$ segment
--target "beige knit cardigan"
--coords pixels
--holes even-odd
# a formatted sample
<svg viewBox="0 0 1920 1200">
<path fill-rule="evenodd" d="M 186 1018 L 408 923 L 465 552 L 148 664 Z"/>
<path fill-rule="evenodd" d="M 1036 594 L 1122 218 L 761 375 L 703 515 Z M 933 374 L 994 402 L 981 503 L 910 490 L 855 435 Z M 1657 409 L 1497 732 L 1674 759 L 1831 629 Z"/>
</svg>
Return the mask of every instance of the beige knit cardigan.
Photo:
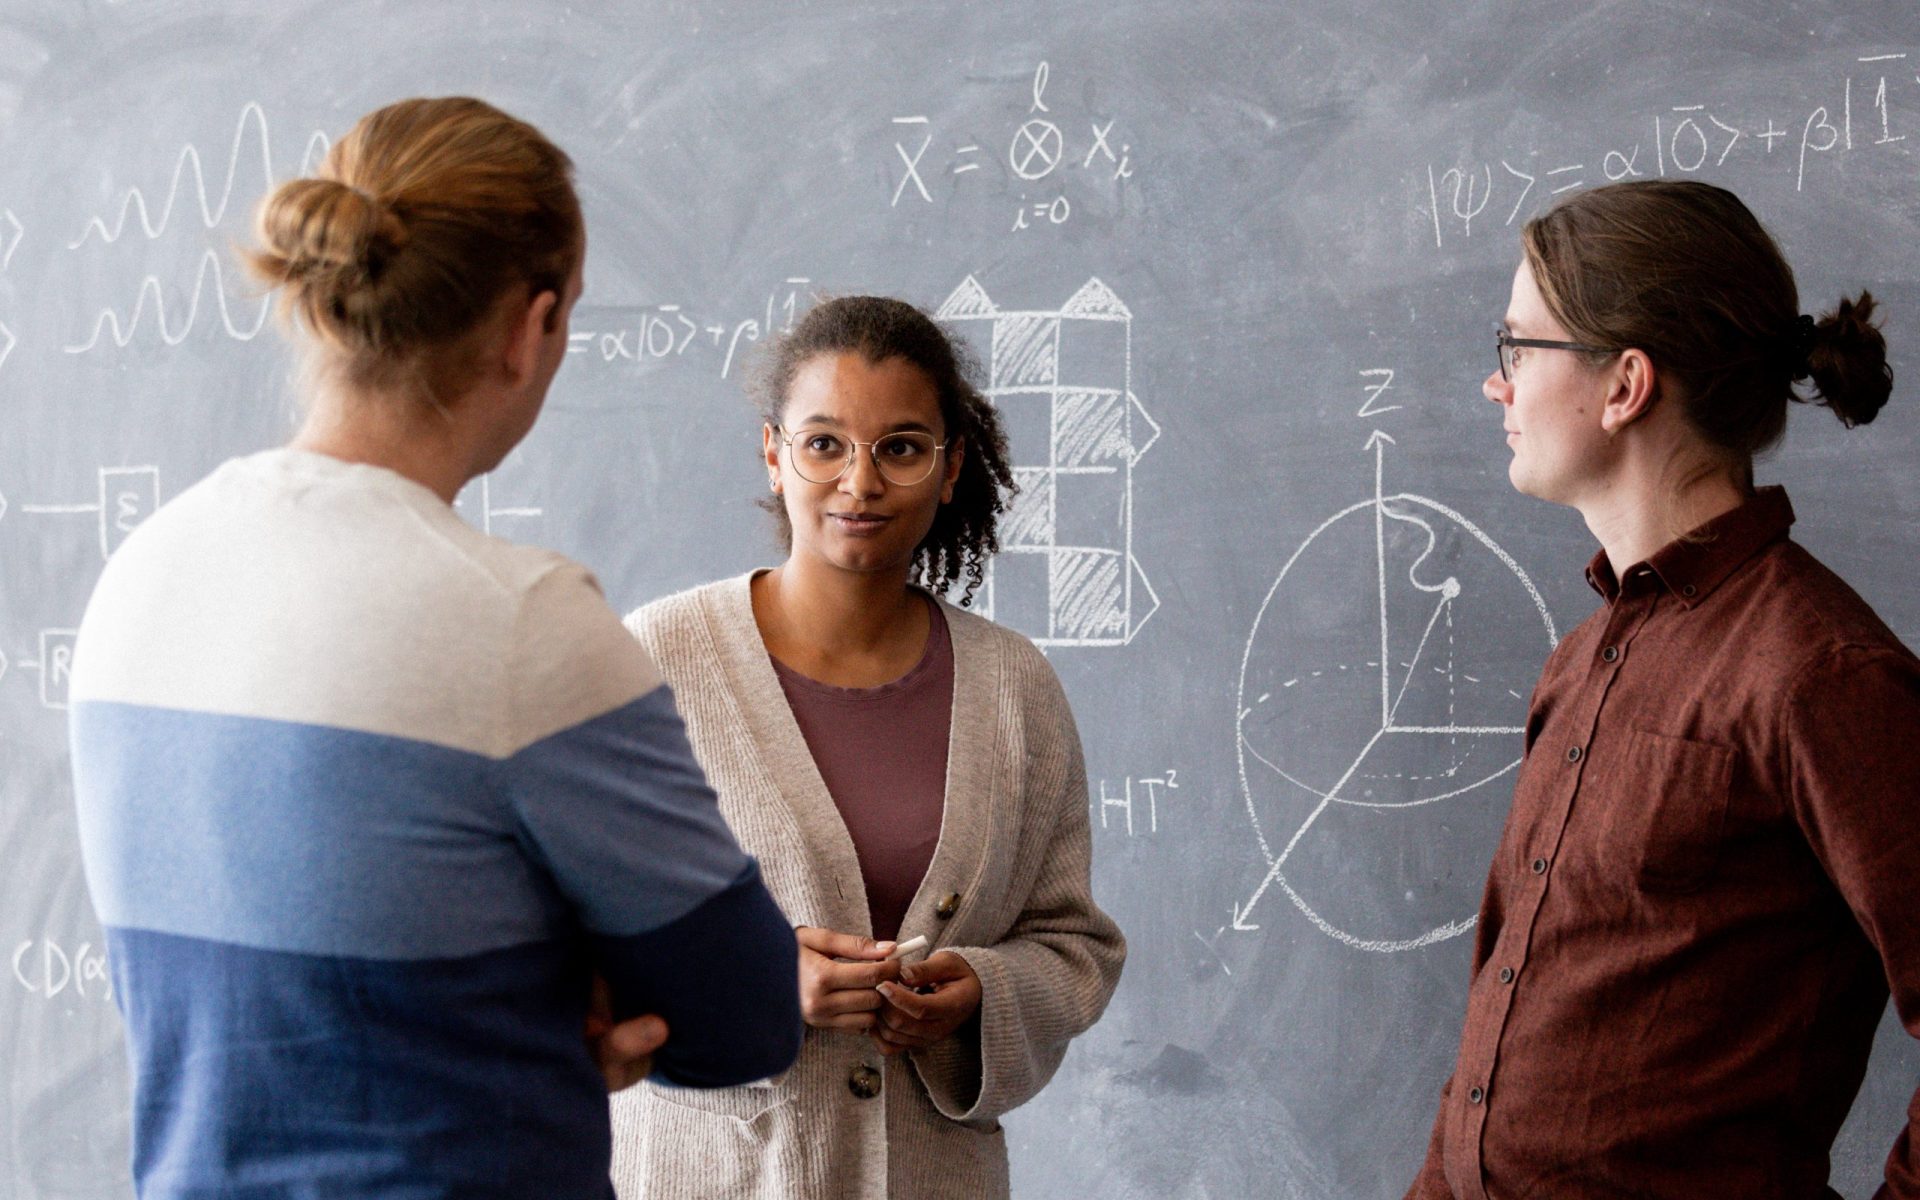
<svg viewBox="0 0 1920 1200">
<path fill-rule="evenodd" d="M 1048 662 L 1028 640 L 981 617 L 947 605 L 955 677 L 944 816 L 935 853 L 899 932 L 962 955 L 981 979 L 980 1018 L 935 1048 L 884 1058 L 865 1034 L 808 1029 L 797 1064 L 768 1083 L 708 1091 L 641 1085 L 613 1097 L 614 1179 L 621 1200 L 703 1198 L 987 1198 L 1008 1196 L 1008 1160 L 998 1117 L 1033 1097 L 1053 1075 L 1071 1040 L 1098 1020 L 1116 985 L 1126 950 L 1121 933 L 1090 897 L 1088 800 L 1080 743 L 1064 694 Z M 626 622 L 671 683 L 694 749 L 719 797 L 722 812 L 792 923 L 870 935 L 867 901 L 854 847 L 787 703 L 752 614 L 748 575 L 662 599 L 631 614 Z M 879 1095 L 863 1099 L 849 1083 L 863 1067 L 880 1073 Z"/>
</svg>

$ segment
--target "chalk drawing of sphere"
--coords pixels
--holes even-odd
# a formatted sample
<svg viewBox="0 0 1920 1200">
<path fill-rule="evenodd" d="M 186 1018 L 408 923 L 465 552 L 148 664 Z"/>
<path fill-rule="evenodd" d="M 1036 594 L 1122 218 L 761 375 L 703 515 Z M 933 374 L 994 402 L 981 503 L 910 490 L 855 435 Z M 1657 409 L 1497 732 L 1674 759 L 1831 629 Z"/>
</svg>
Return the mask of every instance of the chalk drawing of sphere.
<svg viewBox="0 0 1920 1200">
<path fill-rule="evenodd" d="M 1550 614 L 1523 570 L 1493 540 L 1458 513 L 1425 497 L 1402 494 L 1359 502 L 1329 517 L 1291 555 L 1259 608 L 1243 658 L 1237 707 L 1240 774 L 1255 841 L 1277 889 L 1326 934 L 1368 950 L 1405 950 L 1466 931 L 1474 912 L 1520 760 L 1528 694 L 1557 637 Z M 1261 920 L 1278 921 L 1285 909 L 1276 899 Z"/>
</svg>

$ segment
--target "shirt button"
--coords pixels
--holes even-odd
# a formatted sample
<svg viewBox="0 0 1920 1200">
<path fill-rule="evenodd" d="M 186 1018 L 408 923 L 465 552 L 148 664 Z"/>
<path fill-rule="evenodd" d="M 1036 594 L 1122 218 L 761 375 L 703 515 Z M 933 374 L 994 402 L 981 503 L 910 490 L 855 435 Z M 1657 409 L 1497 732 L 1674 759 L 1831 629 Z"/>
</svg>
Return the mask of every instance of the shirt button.
<svg viewBox="0 0 1920 1200">
<path fill-rule="evenodd" d="M 957 911 L 961 900 L 960 893 L 954 892 L 945 895 L 938 902 L 935 909 L 935 913 L 938 918 L 944 920 L 952 918 Z"/>
<path fill-rule="evenodd" d="M 853 1069 L 848 1082 L 851 1091 L 857 1098 L 870 1099 L 879 1095 L 882 1085 L 882 1077 L 879 1072 L 867 1065 L 863 1064 Z"/>
<path fill-rule="evenodd" d="M 1696 585 L 1688 584 L 1683 586 L 1681 590 L 1683 595 L 1690 598 L 1695 596 L 1697 592 Z"/>
<path fill-rule="evenodd" d="M 1499 972 L 1498 977 L 1500 982 L 1504 984 L 1511 983 L 1514 977 L 1514 970 L 1510 967 L 1503 967 Z"/>
<path fill-rule="evenodd" d="M 1534 874 L 1545 874 L 1548 868 L 1548 860 L 1544 858 L 1536 858 L 1530 866 Z"/>
<path fill-rule="evenodd" d="M 1602 657 L 1605 662 L 1610 663 L 1616 662 L 1619 657 L 1619 651 L 1617 647 L 1611 645 L 1604 648 L 1602 652 Z"/>
<path fill-rule="evenodd" d="M 1485 1097 L 1485 1092 L 1480 1086 L 1473 1086 L 1468 1093 L 1468 1099 L 1471 1104 L 1478 1105 L 1482 1103 Z"/>
<path fill-rule="evenodd" d="M 1576 745 L 1568 748 L 1566 757 L 1569 763 L 1577 764 L 1581 759 L 1583 755 L 1582 748 Z"/>
</svg>

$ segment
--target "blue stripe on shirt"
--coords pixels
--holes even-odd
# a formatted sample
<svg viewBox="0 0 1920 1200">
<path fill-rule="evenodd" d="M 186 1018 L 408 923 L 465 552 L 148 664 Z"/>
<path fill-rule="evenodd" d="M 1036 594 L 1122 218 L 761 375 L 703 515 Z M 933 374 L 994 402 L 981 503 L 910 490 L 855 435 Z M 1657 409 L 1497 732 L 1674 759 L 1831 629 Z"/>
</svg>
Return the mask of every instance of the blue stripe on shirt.
<svg viewBox="0 0 1920 1200">
<path fill-rule="evenodd" d="M 688 746 L 669 691 L 664 687 L 499 760 L 426 742 L 325 726 L 98 701 L 76 703 L 72 717 L 81 830 L 102 922 L 277 950 L 394 959 L 462 956 L 562 935 L 579 925 L 614 936 L 644 932 L 676 919 L 732 884 L 748 861 L 731 838 Z"/>
<path fill-rule="evenodd" d="M 153 932 L 108 927 L 109 948 L 135 1065 L 134 1172 L 141 1197 L 246 1199 L 296 1196 L 434 1200 L 458 1197 L 607 1197 L 610 1148 L 604 1086 L 581 1037 L 589 977 L 586 945 L 551 942 L 427 963 L 281 953 Z"/>
</svg>

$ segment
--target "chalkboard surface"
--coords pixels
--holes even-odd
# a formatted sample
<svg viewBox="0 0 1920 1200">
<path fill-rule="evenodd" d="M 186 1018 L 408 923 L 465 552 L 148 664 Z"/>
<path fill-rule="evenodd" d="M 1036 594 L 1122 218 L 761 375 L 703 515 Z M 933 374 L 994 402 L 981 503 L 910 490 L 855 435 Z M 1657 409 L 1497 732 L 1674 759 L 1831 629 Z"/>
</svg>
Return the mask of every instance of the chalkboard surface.
<svg viewBox="0 0 1920 1200">
<path fill-rule="evenodd" d="M 4 0 L 0 39 L 0 1200 L 124 1195 L 128 1104 L 122 1041 L 76 851 L 62 712 L 72 631 L 104 559 L 141 519 L 225 458 L 285 440 L 295 417 L 289 354 L 231 257 L 268 183 L 301 172 L 363 111 L 408 94 L 477 93 L 541 125 L 576 157 L 591 233 L 587 291 L 546 416 L 523 449 L 461 498 L 466 517 L 500 536 L 557 547 L 592 566 L 618 608 L 775 559 L 743 377 L 758 343 L 827 293 L 891 292 L 936 310 L 977 350 L 1008 421 L 1024 491 L 985 599 L 993 614 L 1046 645 L 1077 710 L 1091 775 L 1097 894 L 1128 931 L 1133 951 L 1116 1002 L 1042 1097 L 1008 1121 L 1019 1196 L 1397 1198 L 1418 1162 L 1462 1020 L 1472 916 L 1513 780 L 1525 700 L 1545 653 L 1597 604 L 1579 576 L 1593 543 L 1574 515 L 1512 494 L 1496 412 L 1479 397 L 1525 220 L 1564 191 L 1628 177 L 1704 177 L 1737 188 L 1784 241 L 1810 308 L 1866 284 L 1884 299 L 1899 388 L 1879 422 L 1850 435 L 1824 413 L 1801 413 L 1763 478 L 1786 483 L 1802 515 L 1797 536 L 1856 585 L 1910 645 L 1920 636 L 1912 563 L 1919 540 L 1920 8 L 1874 3 L 1593 4 L 1330 3 L 831 4 Z M 1920 1055 L 1891 1019 L 1833 1164 L 1836 1188 L 1869 1195 L 1920 1069 Z"/>
</svg>

